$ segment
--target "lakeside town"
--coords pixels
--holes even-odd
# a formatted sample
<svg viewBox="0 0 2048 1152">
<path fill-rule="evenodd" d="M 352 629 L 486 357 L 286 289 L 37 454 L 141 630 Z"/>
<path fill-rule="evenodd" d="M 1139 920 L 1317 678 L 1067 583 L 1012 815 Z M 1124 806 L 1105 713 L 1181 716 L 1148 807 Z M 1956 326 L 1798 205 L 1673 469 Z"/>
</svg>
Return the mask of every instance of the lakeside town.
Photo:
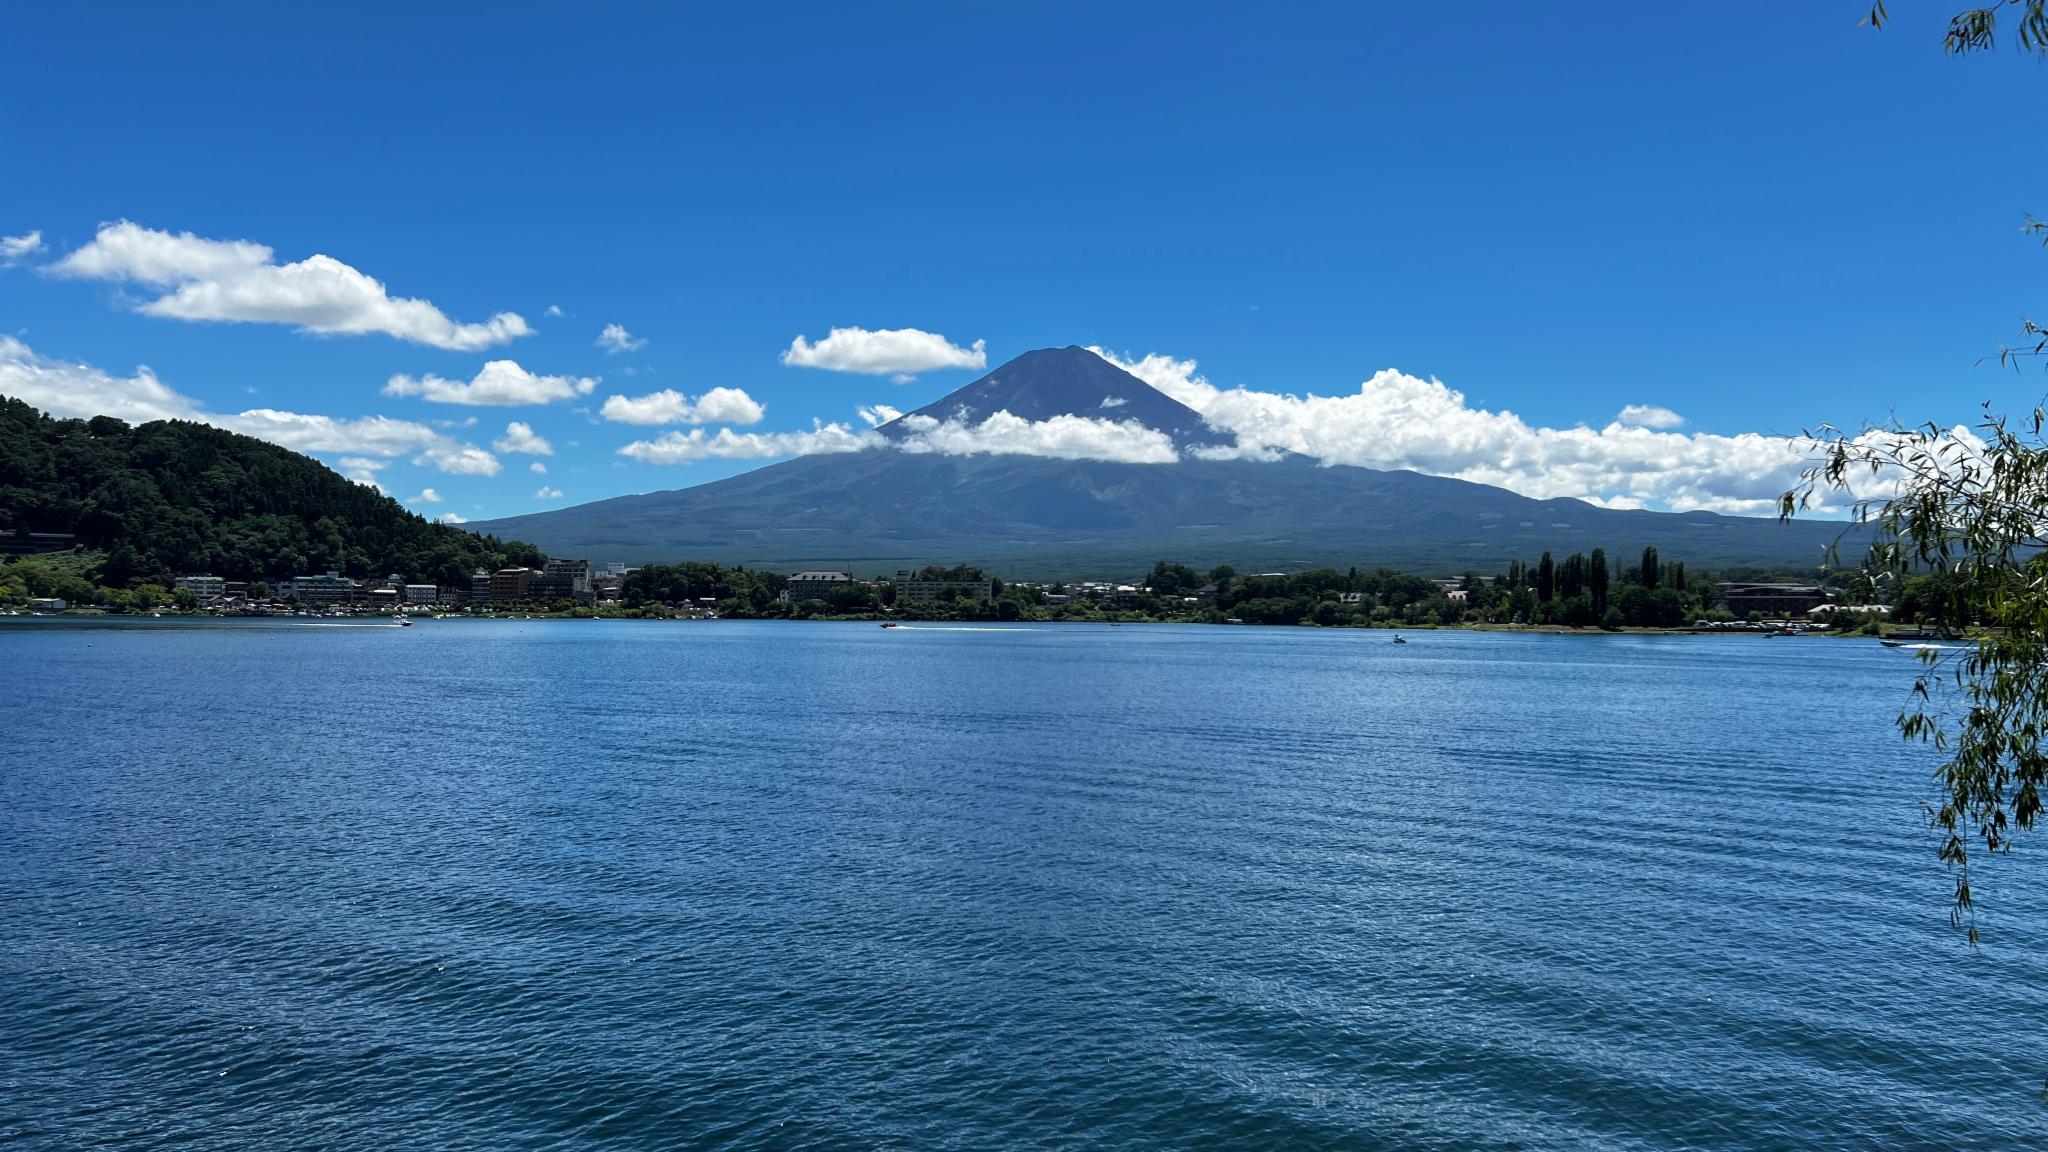
<svg viewBox="0 0 2048 1152">
<path fill-rule="evenodd" d="M 1703 583 L 1646 549 L 1637 565 L 1612 565 L 1597 548 L 1593 554 L 1511 564 L 1505 573 L 1429 578 L 1382 569 L 1239 573 L 1228 565 L 1201 571 L 1163 561 L 1137 580 L 1008 581 L 967 564 L 862 576 L 850 568 L 773 572 L 703 563 L 643 565 L 549 557 L 540 564 L 475 569 L 465 583 L 433 582 L 395 573 L 361 579 L 330 570 L 269 582 L 198 573 L 178 574 L 166 588 L 146 586 L 109 596 L 92 593 L 21 595 L 27 582 L 17 580 L 0 612 L 31 615 L 148 613 L 222 617 L 327 616 L 636 618 L 1178 622 L 1374 627 L 1544 627 L 1615 630 L 1882 633 L 1889 622 L 1925 623 L 1938 597 L 1910 587 L 1902 605 L 1876 603 L 1849 587 L 1784 580 L 1714 580 Z"/>
</svg>

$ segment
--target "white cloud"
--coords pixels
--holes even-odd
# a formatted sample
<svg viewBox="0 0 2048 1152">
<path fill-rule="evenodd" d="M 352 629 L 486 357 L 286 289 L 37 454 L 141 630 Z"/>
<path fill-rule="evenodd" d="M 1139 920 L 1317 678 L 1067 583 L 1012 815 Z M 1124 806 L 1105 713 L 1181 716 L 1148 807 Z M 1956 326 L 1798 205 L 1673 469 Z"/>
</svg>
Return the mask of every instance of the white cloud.
<svg viewBox="0 0 2048 1152">
<path fill-rule="evenodd" d="M 551 318 L 559 318 L 565 315 L 563 311 L 558 305 L 550 304 L 544 311 L 545 316 Z"/>
<path fill-rule="evenodd" d="M 903 423 L 908 433 L 897 445 L 904 452 L 956 455 L 1007 454 L 1076 460 L 1100 460 L 1133 463 L 1172 463 L 1180 457 L 1170 436 L 1136 421 L 1117 422 L 1068 414 L 1034 422 L 1000 410 L 977 424 L 918 415 L 906 417 Z"/>
<path fill-rule="evenodd" d="M 47 268 L 53 275 L 136 283 L 163 293 L 138 306 L 143 314 L 189 321 L 276 323 L 319 334 L 382 333 L 404 341 L 458 351 L 473 351 L 508 342 L 533 331 L 518 313 L 501 312 L 482 323 L 456 323 L 427 300 L 391 296 L 383 284 L 347 264 L 320 253 L 283 266 L 274 262 L 272 248 L 248 241 L 207 240 L 188 232 L 173 234 L 122 221 L 101 226 L 94 240 Z"/>
<path fill-rule="evenodd" d="M 447 439 L 423 424 L 384 417 L 340 418 L 257 407 L 232 415 L 203 415 L 206 422 L 303 452 L 336 453 L 388 456 L 423 451 Z"/>
<path fill-rule="evenodd" d="M 1067 415 L 1036 423 L 1001 411 L 977 424 L 914 415 L 906 417 L 884 404 L 858 409 L 867 429 L 814 420 L 812 429 L 769 433 L 737 433 L 727 427 L 710 434 L 700 428 L 687 432 L 671 431 L 651 440 L 637 441 L 618 449 L 618 454 L 649 463 L 676 464 L 705 459 L 757 459 L 875 449 L 955 455 L 1012 454 L 1067 459 L 1090 459 L 1167 464 L 1178 457 L 1170 437 L 1139 424 Z M 870 429 L 901 418 L 906 435 L 893 441 Z"/>
<path fill-rule="evenodd" d="M 504 436 L 494 441 L 492 447 L 502 453 L 553 456 L 553 448 L 547 440 L 536 433 L 531 426 L 523 422 L 514 421 L 508 424 Z"/>
<path fill-rule="evenodd" d="M 408 499 L 405 503 L 439 503 L 442 498 L 433 487 L 426 487 L 417 495 Z"/>
<path fill-rule="evenodd" d="M 443 441 L 430 446 L 414 462 L 423 466 L 432 466 L 445 473 L 455 475 L 496 476 L 502 468 L 494 454 L 472 445 Z"/>
<path fill-rule="evenodd" d="M 1662 430 L 1674 429 L 1685 424 L 1684 418 L 1673 410 L 1659 406 L 1631 404 L 1621 408 L 1614 421 L 1622 425 Z"/>
<path fill-rule="evenodd" d="M 417 461 L 456 474 L 495 475 L 500 467 L 496 457 L 472 445 L 460 443 L 424 424 L 378 416 L 341 418 L 260 408 L 229 414 L 209 413 L 196 401 L 163 384 L 147 367 L 138 367 L 132 377 L 118 377 L 92 366 L 46 359 L 15 338 L 0 335 L 0 394 L 15 397 L 58 418 L 87 418 L 103 414 L 134 423 L 171 419 L 201 422 L 265 440 L 304 453 L 339 454 L 338 466 L 349 478 L 376 485 L 375 472 L 395 457 L 418 453 Z"/>
<path fill-rule="evenodd" d="M 811 367 L 851 373 L 905 377 L 916 373 L 945 368 L 986 368 L 985 341 L 979 340 L 966 349 L 950 343 L 944 336 L 915 329 L 873 330 L 851 327 L 831 329 L 828 335 L 814 344 L 799 334 L 780 358 L 785 365 Z"/>
<path fill-rule="evenodd" d="M 760 422 L 765 410 L 742 389 L 718 387 L 709 390 L 694 400 L 676 390 L 668 389 L 637 397 L 616 395 L 606 398 L 599 414 L 607 421 L 640 425 L 724 423 L 749 424 Z"/>
<path fill-rule="evenodd" d="M 1771 515 L 1780 494 L 1795 485 L 1812 458 L 1806 444 L 1790 438 L 1757 434 L 1680 434 L 1614 422 L 1601 429 L 1532 427 L 1513 413 L 1471 407 L 1463 395 L 1434 380 L 1424 380 L 1390 370 L 1379 372 L 1349 395 L 1319 396 L 1217 388 L 1196 372 L 1196 362 L 1156 354 L 1133 360 L 1095 348 L 1096 353 L 1198 411 L 1212 426 L 1236 435 L 1236 447 L 1217 454 L 1267 460 L 1287 451 L 1307 455 L 1325 464 L 1411 470 L 1496 485 L 1536 498 L 1575 497 L 1608 504 L 1753 515 Z"/>
<path fill-rule="evenodd" d="M 386 490 L 377 478 L 376 473 L 390 465 L 391 460 L 347 456 L 339 459 L 336 463 L 337 469 L 349 480 L 372 488 L 383 494 Z"/>
<path fill-rule="evenodd" d="M 761 459 L 786 456 L 859 451 L 884 444 L 880 436 L 870 431 L 857 431 L 842 423 L 825 424 L 815 421 L 811 430 L 770 433 L 736 433 L 729 428 L 720 428 L 715 435 L 707 435 L 703 428 L 693 428 L 689 432 L 669 431 L 652 440 L 632 442 L 617 450 L 618 454 L 652 464 L 678 464 L 708 458 L 731 459 Z"/>
<path fill-rule="evenodd" d="M 417 378 L 403 374 L 393 375 L 382 390 L 384 395 L 396 397 L 421 397 L 431 402 L 473 406 L 511 406 L 538 405 L 589 394 L 598 384 L 598 378 L 538 375 L 528 371 L 512 360 L 489 361 L 469 382 L 452 381 L 430 374 Z"/>
<path fill-rule="evenodd" d="M 422 424 L 380 416 L 343 418 L 266 409 L 251 409 L 235 415 L 203 415 L 203 421 L 305 453 L 352 453 L 393 457 L 415 452 L 414 463 L 454 475 L 495 476 L 502 468 L 496 456 L 474 445 L 455 441 Z"/>
<path fill-rule="evenodd" d="M 1112 409 L 1124 406 L 1128 403 L 1128 398 L 1119 396 L 1106 396 L 1101 402 L 1099 407 L 1103 409 Z"/>
<path fill-rule="evenodd" d="M 535 492 L 535 499 L 546 500 L 556 500 L 563 498 L 563 492 L 559 489 L 544 485 Z"/>
<path fill-rule="evenodd" d="M 0 393 L 15 397 L 58 418 L 85 418 L 105 414 L 133 423 L 167 419 L 200 419 L 198 405 L 161 382 L 147 366 L 138 366 L 133 377 L 117 377 L 89 365 L 51 360 L 36 355 L 26 344 L 13 337 L 0 335 Z"/>
<path fill-rule="evenodd" d="M 545 464 L 539 461 L 534 461 L 529 464 L 529 472 L 538 475 L 546 475 L 548 470 Z"/>
<path fill-rule="evenodd" d="M 605 325 L 595 342 L 597 346 L 605 350 L 608 355 L 616 355 L 623 352 L 639 350 L 647 345 L 647 340 L 633 338 L 625 327 L 616 323 Z"/>
<path fill-rule="evenodd" d="M 468 522 L 466 518 L 455 512 L 444 512 L 437 515 L 434 519 L 437 523 L 452 525 L 460 525 Z"/>
<path fill-rule="evenodd" d="M 40 230 L 34 230 L 20 236 L 0 236 L 0 267 L 12 266 L 43 249 L 44 245 Z"/>
</svg>

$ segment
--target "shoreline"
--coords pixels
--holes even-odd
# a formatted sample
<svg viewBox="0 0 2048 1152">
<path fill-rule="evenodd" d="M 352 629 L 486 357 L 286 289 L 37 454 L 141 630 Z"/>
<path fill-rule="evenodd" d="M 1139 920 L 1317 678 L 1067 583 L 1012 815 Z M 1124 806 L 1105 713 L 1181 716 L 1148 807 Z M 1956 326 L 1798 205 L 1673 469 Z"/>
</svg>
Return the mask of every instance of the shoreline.
<svg viewBox="0 0 2048 1152">
<path fill-rule="evenodd" d="M 1486 623 L 1400 625 L 1235 624 L 1193 619 L 1143 620 L 1073 619 L 1068 618 L 997 620 L 875 615 L 790 617 L 760 616 L 647 616 L 627 613 L 578 615 L 558 613 L 504 614 L 419 614 L 393 613 L 302 616 L 294 614 L 217 614 L 201 612 L 125 613 L 69 610 L 61 613 L 0 613 L 0 627 L 9 621 L 132 622 L 159 620 L 186 623 L 237 623 L 245 621 L 305 625 L 399 626 L 397 621 L 532 622 L 598 621 L 679 624 L 735 622 L 801 625 L 821 623 L 853 624 L 966 625 L 991 628 L 1056 626 L 1135 627 L 1175 625 L 1221 628 L 1256 628 L 1393 634 L 1455 632 L 1574 636 L 1747 636 L 1759 638 L 1826 637 L 1857 639 L 1924 639 L 1916 630 L 1875 634 L 1802 626 L 1795 631 L 1776 625 L 1664 628 L 1630 626 L 1614 628 Z"/>
</svg>

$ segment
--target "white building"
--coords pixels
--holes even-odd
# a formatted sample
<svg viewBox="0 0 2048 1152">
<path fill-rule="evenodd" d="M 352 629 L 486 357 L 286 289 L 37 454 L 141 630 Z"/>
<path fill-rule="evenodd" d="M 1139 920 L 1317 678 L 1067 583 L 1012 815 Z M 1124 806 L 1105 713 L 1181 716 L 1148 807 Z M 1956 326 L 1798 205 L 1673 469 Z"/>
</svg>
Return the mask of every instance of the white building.
<svg viewBox="0 0 2048 1152">
<path fill-rule="evenodd" d="M 187 575 L 174 578 L 174 586 L 176 590 L 189 592 L 201 600 L 209 600 L 218 599 L 225 595 L 226 583 L 224 578 L 211 575 Z"/>
<path fill-rule="evenodd" d="M 548 557 L 539 575 L 551 594 L 564 595 L 580 599 L 587 599 L 591 592 L 591 567 L 587 560 Z"/>
<path fill-rule="evenodd" d="M 808 571 L 797 573 L 788 578 L 782 598 L 792 603 L 808 600 L 826 600 L 834 589 L 852 586 L 851 574 L 835 571 Z"/>
<path fill-rule="evenodd" d="M 974 581 L 952 581 L 941 579 L 928 579 L 906 570 L 897 572 L 895 584 L 897 606 L 929 606 L 942 600 L 965 599 L 987 604 L 993 597 L 993 581 L 989 579 Z"/>
<path fill-rule="evenodd" d="M 411 605 L 433 605 L 439 601 L 439 588 L 432 584 L 405 584 L 402 588 L 402 598 L 405 603 Z"/>
<path fill-rule="evenodd" d="M 355 595 L 355 582 L 332 571 L 323 575 L 295 577 L 292 581 L 292 598 L 302 605 L 324 605 L 349 602 Z"/>
</svg>

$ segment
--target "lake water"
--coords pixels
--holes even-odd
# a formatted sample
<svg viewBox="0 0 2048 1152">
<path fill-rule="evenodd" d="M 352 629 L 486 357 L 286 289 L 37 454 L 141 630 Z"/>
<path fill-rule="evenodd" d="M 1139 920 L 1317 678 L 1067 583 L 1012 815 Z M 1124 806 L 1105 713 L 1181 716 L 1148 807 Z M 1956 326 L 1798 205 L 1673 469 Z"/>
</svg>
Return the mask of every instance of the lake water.
<svg viewBox="0 0 2048 1152">
<path fill-rule="evenodd" d="M 1948 883 L 1919 818 L 1931 764 L 1892 733 L 1915 665 L 1870 641 L 1453 634 L 1179 627 L 880 630 L 868 624 L 444 621 L 407 628 L 264 623 L 6 623 L 0 648 L 0 1146 L 227 1149 L 1057 1148 L 2006 1149 L 2048 1143 L 2048 839 L 1980 872 L 1986 946 L 1973 953 L 1946 922 Z"/>
</svg>

